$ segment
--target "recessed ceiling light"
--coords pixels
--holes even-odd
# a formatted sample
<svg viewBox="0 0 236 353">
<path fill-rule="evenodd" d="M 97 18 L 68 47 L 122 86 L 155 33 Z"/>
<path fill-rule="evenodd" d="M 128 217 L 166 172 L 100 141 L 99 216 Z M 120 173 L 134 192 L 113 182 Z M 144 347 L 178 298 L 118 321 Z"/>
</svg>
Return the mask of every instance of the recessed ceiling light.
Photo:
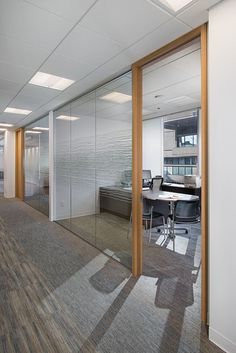
<svg viewBox="0 0 236 353">
<path fill-rule="evenodd" d="M 79 117 L 71 116 L 63 115 L 59 115 L 61 116 L 56 117 L 56 119 L 70 121 L 74 121 L 80 119 Z"/>
<path fill-rule="evenodd" d="M 163 5 L 167 8 L 176 13 L 184 8 L 188 5 L 197 0 L 159 0 L 159 3 Z M 157 1 L 153 0 L 151 0 L 152 3 L 157 4 Z"/>
<path fill-rule="evenodd" d="M 41 132 L 39 131 L 26 130 L 25 133 L 28 134 L 41 134 Z"/>
<path fill-rule="evenodd" d="M 24 115 L 27 115 L 31 113 L 33 111 L 29 110 L 21 109 L 11 107 L 7 107 L 4 111 L 4 112 L 9 113 Z"/>
<path fill-rule="evenodd" d="M 6 131 L 6 129 L 2 128 L 0 128 L 0 131 Z"/>
<path fill-rule="evenodd" d="M 12 127 L 13 125 L 14 124 L 0 123 L 0 126 L 3 127 Z"/>
<path fill-rule="evenodd" d="M 34 127 L 33 130 L 38 130 L 47 131 L 50 129 L 46 127 Z"/>
<path fill-rule="evenodd" d="M 130 95 L 125 94 L 118 92 L 112 92 L 108 94 L 101 97 L 100 98 L 100 99 L 113 102 L 116 103 L 124 103 L 128 102 L 132 100 L 132 96 Z"/>
<path fill-rule="evenodd" d="M 61 91 L 65 89 L 75 82 L 76 81 L 72 80 L 58 76 L 57 76 L 50 74 L 41 72 L 37 72 L 29 82 L 31 84 L 49 88 L 59 90 Z"/>
</svg>

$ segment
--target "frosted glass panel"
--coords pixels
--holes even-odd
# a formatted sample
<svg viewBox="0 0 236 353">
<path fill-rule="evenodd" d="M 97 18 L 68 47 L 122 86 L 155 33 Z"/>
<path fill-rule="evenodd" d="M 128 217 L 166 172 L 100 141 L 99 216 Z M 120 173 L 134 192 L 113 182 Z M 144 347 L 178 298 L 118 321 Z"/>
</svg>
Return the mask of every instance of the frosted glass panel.
<svg viewBox="0 0 236 353">
<path fill-rule="evenodd" d="M 71 178 L 70 173 L 70 159 L 71 131 L 71 127 L 70 120 L 65 118 L 61 120 L 61 117 L 70 117 L 70 106 L 68 105 L 55 112 L 54 125 L 54 178 L 55 176 L 54 185 L 54 190 L 56 197 L 56 202 L 54 203 L 55 211 L 55 220 L 57 220 L 63 225 L 70 228 L 70 217 L 71 213 L 70 204 L 71 202 L 70 197 L 71 193 L 70 189 L 71 187 L 70 182 Z"/>
<path fill-rule="evenodd" d="M 131 232 L 129 232 L 129 223 L 131 208 L 131 190 L 126 190 L 131 186 L 132 168 L 132 116 L 131 83 L 130 74 L 127 74 L 96 90 L 96 180 L 97 202 L 96 231 L 96 243 L 98 248 L 130 267 L 131 265 Z"/>
<path fill-rule="evenodd" d="M 54 160 L 56 204 L 56 220 L 61 224 L 96 247 L 130 267 L 131 263 L 131 236 L 130 219 L 132 192 L 131 188 L 132 170 L 132 114 L 131 91 L 131 77 L 129 73 L 76 100 L 54 113 L 55 137 L 54 149 L 55 153 Z"/>
<path fill-rule="evenodd" d="M 94 245 L 96 245 L 95 232 L 95 215 L 96 211 L 95 206 L 95 94 L 94 92 L 77 100 L 71 104 L 71 115 L 80 119 L 71 122 L 71 206 L 71 230 L 85 239 Z"/>
<path fill-rule="evenodd" d="M 39 210 L 48 216 L 49 212 L 49 140 L 48 121 L 48 117 L 45 117 L 26 127 L 25 130 L 25 159 L 24 163 L 25 169 L 25 201 L 33 207 Z"/>
</svg>

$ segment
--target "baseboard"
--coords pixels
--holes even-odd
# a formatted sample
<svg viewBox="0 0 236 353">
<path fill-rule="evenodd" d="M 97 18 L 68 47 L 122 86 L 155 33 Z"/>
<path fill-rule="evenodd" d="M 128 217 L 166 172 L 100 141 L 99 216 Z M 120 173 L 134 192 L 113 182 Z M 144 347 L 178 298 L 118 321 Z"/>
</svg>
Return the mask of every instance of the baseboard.
<svg viewBox="0 0 236 353">
<path fill-rule="evenodd" d="M 215 330 L 210 327 L 209 328 L 209 338 L 212 342 L 218 346 L 227 353 L 236 353 L 236 343 L 233 342 L 228 339 Z"/>
</svg>

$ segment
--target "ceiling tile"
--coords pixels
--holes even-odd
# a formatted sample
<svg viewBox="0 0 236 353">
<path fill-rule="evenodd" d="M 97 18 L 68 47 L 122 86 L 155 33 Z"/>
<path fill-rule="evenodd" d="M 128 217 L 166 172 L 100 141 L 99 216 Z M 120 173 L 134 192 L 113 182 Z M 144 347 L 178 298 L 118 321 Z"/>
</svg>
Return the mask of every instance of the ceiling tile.
<svg viewBox="0 0 236 353">
<path fill-rule="evenodd" d="M 5 113 L 1 113 L 0 116 L 0 122 L 5 123 L 10 123 L 14 124 L 19 123 L 22 119 L 23 116 L 18 114 Z"/>
<path fill-rule="evenodd" d="M 23 84 L 29 80 L 31 78 L 32 74 L 32 68 L 25 67 L 11 64 L 6 62 L 1 62 L 0 60 L 0 79 L 9 80 L 7 81 L 12 81 Z"/>
<path fill-rule="evenodd" d="M 164 11 L 145 0 L 100 0 L 96 4 L 88 14 L 81 22 L 81 24 L 118 42 L 124 47 L 126 47 L 132 44 L 171 18 L 171 16 Z"/>
<path fill-rule="evenodd" d="M 0 80 L 0 90 L 10 94 L 16 94 L 21 87 L 21 85 L 14 82 L 1 79 Z"/>
<path fill-rule="evenodd" d="M 82 63 L 86 63 L 94 69 L 110 59 L 112 57 L 118 54 L 121 50 L 120 45 L 109 38 L 82 27 L 78 25 L 69 35 L 57 49 L 54 53 L 70 58 L 74 60 Z"/>
<path fill-rule="evenodd" d="M 38 108 L 42 105 L 46 103 L 45 97 L 44 99 L 39 97 L 26 96 L 21 93 L 19 93 L 13 100 L 11 103 L 11 105 L 17 108 L 25 107 L 23 108 L 26 109 L 31 110 L 33 111 Z"/>
<path fill-rule="evenodd" d="M 52 74 L 59 76 L 77 81 L 86 75 L 91 71 L 93 70 L 93 66 L 92 66 L 85 62 L 83 62 L 76 60 L 57 54 L 53 53 L 52 55 L 44 64 L 40 69 L 40 71 Z"/>
<path fill-rule="evenodd" d="M 149 54 L 154 51 L 182 35 L 190 31 L 190 27 L 184 24 L 176 19 L 171 19 L 171 20 L 162 25 L 157 29 L 151 33 L 146 36 L 135 44 L 133 45 L 125 51 L 134 61 L 138 60 L 144 56 Z"/>
<path fill-rule="evenodd" d="M 44 87 L 38 86 L 32 84 L 28 84 L 22 89 L 21 94 L 21 95 L 29 97 L 32 97 L 39 98 L 45 101 L 46 102 L 61 93 L 57 90 Z"/>
<path fill-rule="evenodd" d="M 208 21 L 208 9 L 216 4 L 222 0 L 198 0 L 198 1 L 181 13 L 176 17 L 179 18 L 179 19 L 193 28 L 194 28 Z"/>
<path fill-rule="evenodd" d="M 0 3 L 0 34 L 14 36 L 18 39 L 23 39 L 31 43 L 36 43 L 44 48 L 52 50 L 66 34 L 73 24 L 55 15 L 23 1 L 15 0 L 2 0 Z"/>
<path fill-rule="evenodd" d="M 56 15 L 73 22 L 77 22 L 96 1 L 94 0 L 40 0 L 24 0 L 24 1 L 32 4 L 38 7 L 46 10 Z"/>
<path fill-rule="evenodd" d="M 44 59 L 49 55 L 49 51 L 41 48 L 38 46 L 37 42 L 29 44 L 22 40 L 7 36 L 1 35 L 0 33 L 0 62 L 4 62 L 9 64 L 31 68 L 32 68 L 32 75 L 34 69 L 35 71 Z"/>
</svg>

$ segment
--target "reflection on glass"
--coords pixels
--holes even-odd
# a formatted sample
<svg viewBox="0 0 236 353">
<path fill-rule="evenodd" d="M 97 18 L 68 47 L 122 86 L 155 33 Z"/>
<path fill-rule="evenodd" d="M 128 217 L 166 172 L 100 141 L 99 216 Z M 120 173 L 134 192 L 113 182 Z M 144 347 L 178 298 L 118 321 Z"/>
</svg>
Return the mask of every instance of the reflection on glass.
<svg viewBox="0 0 236 353">
<path fill-rule="evenodd" d="M 25 159 L 24 163 L 25 169 L 25 201 L 33 207 L 47 215 L 49 214 L 49 139 L 48 116 L 30 125 L 25 128 Z"/>
<path fill-rule="evenodd" d="M 130 220 L 132 191 L 131 187 L 132 173 L 132 133 L 131 78 L 129 73 L 76 100 L 70 104 L 55 112 L 54 122 L 55 126 L 54 167 L 56 178 L 56 220 L 63 225 L 87 241 L 124 264 L 131 267 L 131 237 Z"/>
<path fill-rule="evenodd" d="M 4 192 L 4 142 L 5 132 L 0 132 L 0 194 L 3 194 Z"/>
</svg>

